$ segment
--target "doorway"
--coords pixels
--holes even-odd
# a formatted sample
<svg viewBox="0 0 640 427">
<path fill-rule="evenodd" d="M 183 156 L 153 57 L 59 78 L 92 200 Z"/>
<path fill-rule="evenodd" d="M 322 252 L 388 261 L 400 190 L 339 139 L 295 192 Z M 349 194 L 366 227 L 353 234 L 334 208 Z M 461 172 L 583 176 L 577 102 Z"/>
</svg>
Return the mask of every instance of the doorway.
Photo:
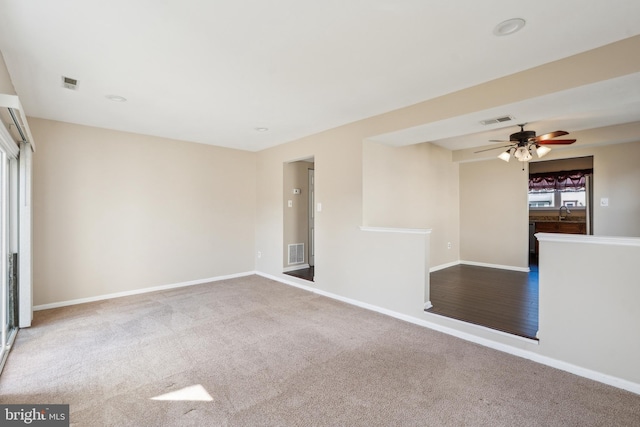
<svg viewBox="0 0 640 427">
<path fill-rule="evenodd" d="M 283 163 L 283 272 L 288 275 L 310 281 L 314 281 L 315 271 L 315 212 L 314 208 L 315 200 L 315 165 L 313 157 Z"/>
<path fill-rule="evenodd" d="M 537 267 L 538 251 L 537 239 L 533 236 L 539 232 L 546 232 L 568 234 L 593 234 L 593 220 L 592 216 L 593 196 L 592 192 L 593 172 L 593 156 L 534 162 L 529 165 L 529 190 L 528 194 L 529 218 L 529 250 L 531 267 Z"/>
</svg>

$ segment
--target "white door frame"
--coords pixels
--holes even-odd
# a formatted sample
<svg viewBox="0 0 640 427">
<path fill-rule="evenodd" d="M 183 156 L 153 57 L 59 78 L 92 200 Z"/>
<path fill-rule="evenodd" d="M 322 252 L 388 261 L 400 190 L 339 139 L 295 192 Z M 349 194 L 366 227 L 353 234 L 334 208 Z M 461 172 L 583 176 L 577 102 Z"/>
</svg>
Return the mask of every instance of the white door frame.
<svg viewBox="0 0 640 427">
<path fill-rule="evenodd" d="M 315 169 L 309 169 L 308 172 L 309 187 L 308 194 L 308 223 L 309 233 L 308 262 L 309 266 L 314 266 L 315 262 L 314 258 L 315 256 L 315 208 L 314 210 L 315 202 L 315 189 L 314 191 Z"/>
</svg>

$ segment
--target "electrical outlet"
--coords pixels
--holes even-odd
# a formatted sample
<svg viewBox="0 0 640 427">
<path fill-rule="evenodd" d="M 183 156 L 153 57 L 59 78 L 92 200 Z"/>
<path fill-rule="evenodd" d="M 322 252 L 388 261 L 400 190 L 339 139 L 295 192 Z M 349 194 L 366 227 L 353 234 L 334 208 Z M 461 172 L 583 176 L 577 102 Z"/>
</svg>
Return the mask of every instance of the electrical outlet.
<svg viewBox="0 0 640 427">
<path fill-rule="evenodd" d="M 261 258 L 262 253 L 260 252 L 262 251 L 258 251 L 257 254 L 257 258 Z"/>
<path fill-rule="evenodd" d="M 605 207 L 609 206 L 609 199 L 607 198 L 601 198 L 600 201 L 600 206 Z"/>
<path fill-rule="evenodd" d="M 452 248 L 452 244 L 453 243 L 449 242 L 447 244 L 447 249 L 451 249 Z"/>
</svg>

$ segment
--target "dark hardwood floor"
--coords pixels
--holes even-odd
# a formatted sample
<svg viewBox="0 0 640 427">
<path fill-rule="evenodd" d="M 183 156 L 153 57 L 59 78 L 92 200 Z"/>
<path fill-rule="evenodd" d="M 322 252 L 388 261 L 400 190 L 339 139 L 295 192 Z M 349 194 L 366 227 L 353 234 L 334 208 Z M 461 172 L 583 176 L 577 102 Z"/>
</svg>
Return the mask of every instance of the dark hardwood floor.
<svg viewBox="0 0 640 427">
<path fill-rule="evenodd" d="M 314 280 L 314 266 L 310 266 L 312 267 L 291 271 L 283 273 L 291 276 L 296 277 L 309 281 L 313 282 Z"/>
<path fill-rule="evenodd" d="M 528 338 L 535 339 L 538 328 L 538 266 L 533 262 L 530 273 L 466 265 L 459 265 L 430 273 L 430 299 L 433 307 L 425 311 L 460 320 Z"/>
<path fill-rule="evenodd" d="M 433 307 L 425 311 L 432 313 L 483 326 L 519 336 L 534 339 L 538 329 L 538 271 L 536 262 L 532 259 L 529 273 L 466 265 L 459 265 L 430 273 L 430 297 Z M 285 274 L 313 282 L 314 266 L 308 268 L 285 272 Z"/>
</svg>

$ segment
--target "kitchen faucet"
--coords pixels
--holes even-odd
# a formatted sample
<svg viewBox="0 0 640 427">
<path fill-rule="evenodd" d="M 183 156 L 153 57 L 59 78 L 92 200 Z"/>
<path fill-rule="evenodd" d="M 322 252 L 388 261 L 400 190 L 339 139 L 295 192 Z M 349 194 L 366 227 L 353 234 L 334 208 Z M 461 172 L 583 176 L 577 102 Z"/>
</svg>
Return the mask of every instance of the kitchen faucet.
<svg viewBox="0 0 640 427">
<path fill-rule="evenodd" d="M 571 212 L 568 208 L 569 207 L 562 205 L 559 209 L 559 221 L 561 221 L 567 218 L 568 214 L 572 213 Z M 563 207 L 566 211 L 564 218 L 562 215 L 562 211 Z"/>
</svg>

